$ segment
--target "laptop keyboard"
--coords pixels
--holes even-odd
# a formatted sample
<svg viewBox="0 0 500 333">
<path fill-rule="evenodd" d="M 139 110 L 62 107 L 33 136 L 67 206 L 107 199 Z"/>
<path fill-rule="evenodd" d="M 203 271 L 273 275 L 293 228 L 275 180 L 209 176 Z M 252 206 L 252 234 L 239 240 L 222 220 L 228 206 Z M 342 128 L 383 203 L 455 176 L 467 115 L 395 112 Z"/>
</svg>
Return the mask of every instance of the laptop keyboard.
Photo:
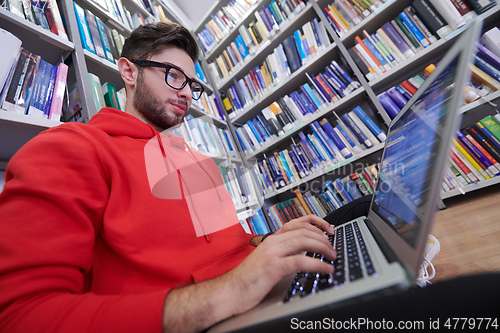
<svg viewBox="0 0 500 333">
<path fill-rule="evenodd" d="M 332 262 L 319 253 L 307 253 L 306 255 L 311 257 L 318 258 L 323 261 L 333 264 L 334 268 L 334 272 L 330 274 L 315 273 L 309 272 L 298 272 L 295 277 L 284 299 L 284 303 L 288 301 L 293 297 L 297 295 L 304 297 L 321 291 L 327 289 L 344 285 L 348 281 L 354 281 L 358 279 L 376 274 L 371 258 L 360 230 L 357 221 L 335 228 L 335 236 L 329 235 L 330 241 L 337 253 L 337 259 Z"/>
</svg>

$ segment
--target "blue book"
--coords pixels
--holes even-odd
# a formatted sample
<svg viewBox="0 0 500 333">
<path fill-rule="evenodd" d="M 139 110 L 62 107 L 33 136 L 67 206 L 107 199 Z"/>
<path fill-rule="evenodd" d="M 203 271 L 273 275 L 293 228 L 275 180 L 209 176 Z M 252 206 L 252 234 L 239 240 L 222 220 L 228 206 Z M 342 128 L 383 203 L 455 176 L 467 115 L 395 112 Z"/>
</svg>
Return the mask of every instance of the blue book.
<svg viewBox="0 0 500 333">
<path fill-rule="evenodd" d="M 397 62 L 393 55 L 387 50 L 387 51 L 388 52 L 384 53 L 389 61 L 392 63 L 390 64 L 396 64 Z M 376 34 L 371 34 L 370 36 L 375 44 L 381 43 Z"/>
<path fill-rule="evenodd" d="M 305 175 L 309 175 L 312 165 L 308 159 L 304 156 L 300 147 L 301 146 L 295 146 L 297 145 L 293 144 L 291 145 L 292 151 L 298 162 L 300 166 L 303 170 L 305 174 Z"/>
<path fill-rule="evenodd" d="M 298 94 L 299 97 L 303 104 L 308 110 L 310 113 L 314 113 L 317 109 L 315 105 L 305 91 L 306 90 L 302 87 L 300 87 L 302 92 Z"/>
<path fill-rule="evenodd" d="M 356 186 L 349 177 L 349 175 L 341 180 L 341 182 L 344 186 L 344 188 L 351 198 L 354 200 L 358 199 L 362 197 L 361 193 L 359 191 Z"/>
<path fill-rule="evenodd" d="M 323 129 L 320 125 L 318 121 L 314 121 L 313 125 L 314 125 L 313 131 L 314 129 L 321 139 L 333 153 L 335 158 L 339 161 L 344 159 L 344 158 L 338 147 L 337 147 L 333 141 Z"/>
<path fill-rule="evenodd" d="M 309 172 L 310 174 L 315 166 L 315 163 L 314 163 L 312 158 L 310 158 L 305 149 L 305 146 L 301 143 L 298 144 L 300 145 L 295 146 L 298 156 L 300 157 L 304 164 L 307 168 Z"/>
<path fill-rule="evenodd" d="M 267 132 L 270 137 L 274 135 L 275 136 L 277 136 L 279 134 L 275 132 L 273 128 L 268 122 L 266 118 L 260 114 L 259 113 L 256 117 L 258 121 L 262 124 L 263 127 Z"/>
<path fill-rule="evenodd" d="M 239 141 L 242 148 L 245 152 L 251 152 L 252 150 L 250 146 L 249 148 L 249 142 L 245 143 L 246 139 L 245 141 L 243 138 L 242 128 L 241 127 L 237 127 L 239 128 L 236 128 L 235 133 L 238 140 Z"/>
<path fill-rule="evenodd" d="M 317 110 L 322 104 L 316 96 L 307 82 L 301 86 L 302 91 L 306 93 L 310 98 L 316 107 Z"/>
<path fill-rule="evenodd" d="M 239 109 L 243 109 L 243 103 L 242 103 L 239 95 L 237 89 L 233 86 L 232 86 L 228 89 L 230 89 L 233 95 L 234 101 Z"/>
<path fill-rule="evenodd" d="M 311 55 L 310 49 L 306 38 L 302 35 L 301 39 L 302 47 L 306 56 L 306 58 L 309 58 Z"/>
<path fill-rule="evenodd" d="M 258 13 L 262 20 L 266 28 L 269 32 L 273 31 L 273 27 L 272 18 L 271 19 L 269 18 L 267 13 L 263 10 L 265 9 L 262 9 L 258 11 Z"/>
<path fill-rule="evenodd" d="M 330 89 L 335 96 L 336 98 L 341 99 L 342 97 L 332 85 L 328 80 L 324 74 L 322 73 L 317 74 L 322 78 L 325 83 Z"/>
<path fill-rule="evenodd" d="M 253 134 L 256 138 L 258 142 L 262 144 L 264 140 L 263 136 L 262 138 L 261 136 L 256 129 L 253 124 L 249 119 L 246 123 L 252 132 Z"/>
<path fill-rule="evenodd" d="M 77 4 L 73 3 L 75 11 L 75 14 L 82 46 L 85 49 L 95 54 L 96 54 L 95 48 L 92 39 L 88 25 L 86 19 L 84 10 Z"/>
<path fill-rule="evenodd" d="M 305 116 L 309 113 L 309 111 L 302 102 L 297 92 L 295 91 L 290 94 L 290 97 L 295 104 L 299 109 L 302 115 Z"/>
<path fill-rule="evenodd" d="M 306 75 L 309 79 L 313 85 L 319 92 L 319 94 L 323 101 L 326 102 L 330 103 L 332 100 L 330 96 L 322 86 L 317 80 L 314 76 L 308 75 L 308 73 L 306 73 Z"/>
<path fill-rule="evenodd" d="M 481 57 L 477 55 L 475 57 L 475 65 L 480 69 L 493 78 L 498 81 L 500 81 L 500 69 L 496 68 L 487 61 Z"/>
<path fill-rule="evenodd" d="M 413 55 L 414 53 L 411 49 L 410 47 L 399 34 L 396 30 L 391 24 L 389 21 L 382 26 L 383 31 L 387 34 L 387 35 L 390 39 L 396 46 L 403 55 L 407 58 Z"/>
<path fill-rule="evenodd" d="M 111 62 L 114 63 L 114 59 L 106 32 L 104 25 L 104 24 L 101 19 L 97 16 L 95 18 L 100 37 L 101 41 L 102 41 L 102 45 L 106 59 Z"/>
<path fill-rule="evenodd" d="M 344 114 L 340 117 L 347 127 L 351 130 L 358 140 L 360 142 L 366 146 L 368 148 L 374 147 L 373 146 L 373 145 L 369 139 L 366 136 L 359 128 L 354 122 L 348 113 Z"/>
<path fill-rule="evenodd" d="M 333 183 L 334 188 L 345 201 L 346 202 L 351 202 L 352 200 L 352 199 L 343 186 L 339 179 L 336 179 Z"/>
<path fill-rule="evenodd" d="M 319 166 L 321 160 L 319 156 L 316 152 L 316 151 L 310 142 L 310 141 L 303 132 L 299 132 L 299 136 L 301 139 L 300 145 L 302 146 L 306 153 L 309 158 L 312 162 L 314 166 Z"/>
<path fill-rule="evenodd" d="M 306 59 L 306 55 L 304 52 L 302 45 L 300 34 L 300 33 L 298 30 L 294 32 L 294 36 L 297 49 L 299 53 L 299 55 L 301 59 L 302 64 L 304 64 Z"/>
<path fill-rule="evenodd" d="M 254 71 L 255 76 L 257 79 L 258 83 L 263 90 L 267 88 L 267 86 L 264 78 L 260 68 L 257 66 L 253 69 Z"/>
<path fill-rule="evenodd" d="M 195 72 L 197 79 L 203 82 L 207 82 L 203 72 L 200 65 L 198 61 L 195 64 Z"/>
<path fill-rule="evenodd" d="M 279 189 L 287 185 L 284 178 L 279 168 L 276 160 L 274 155 L 265 159 L 268 165 L 269 169 L 273 176 L 275 180 L 275 184 L 277 184 L 276 189 Z"/>
<path fill-rule="evenodd" d="M 291 184 L 296 182 L 296 180 L 287 161 L 283 152 L 284 151 L 280 151 L 279 154 L 280 159 L 282 162 L 283 168 Z"/>
<path fill-rule="evenodd" d="M 307 137 L 311 146 L 315 151 L 319 158 L 320 162 L 331 160 L 329 153 L 325 151 L 324 155 L 321 149 L 322 147 L 317 146 L 323 144 L 317 140 L 317 137 L 314 132 L 313 134 L 308 134 Z"/>
<path fill-rule="evenodd" d="M 39 118 L 43 118 L 43 114 L 44 108 L 43 103 L 45 95 L 43 91 L 47 90 L 45 85 L 50 74 L 50 68 L 48 63 L 42 59 L 40 59 L 38 69 L 36 74 L 32 82 L 32 86 L 27 94 L 26 99 L 28 101 L 27 108 L 27 114 Z"/>
<path fill-rule="evenodd" d="M 264 234 L 269 233 L 270 231 L 264 218 L 262 212 L 260 208 L 256 208 L 255 211 L 257 211 L 258 218 L 259 222 L 264 230 Z"/>
<path fill-rule="evenodd" d="M 270 137 L 265 130 L 258 120 L 255 118 L 251 120 L 252 123 L 254 128 L 256 129 L 261 138 L 263 138 L 264 139 L 262 140 L 267 142 L 270 138 Z"/>
<path fill-rule="evenodd" d="M 291 73 L 293 73 L 301 67 L 302 63 L 302 62 L 295 44 L 294 36 L 290 36 L 284 40 L 282 44 L 289 64 Z"/>
<path fill-rule="evenodd" d="M 456 132 L 457 138 L 457 139 L 465 145 L 469 150 L 472 154 L 474 156 L 484 165 L 487 170 L 485 171 L 489 171 L 496 175 L 499 171 L 493 165 L 476 147 L 459 131 Z M 489 168 L 493 167 L 493 169 Z"/>
<path fill-rule="evenodd" d="M 357 89 L 360 85 L 358 82 L 353 80 L 348 73 L 346 73 L 338 63 L 334 60 L 332 60 L 331 63 L 332 69 L 337 71 L 341 76 L 342 77 L 346 80 L 348 84 L 347 85 L 351 87 L 352 91 L 353 90 Z"/>
<path fill-rule="evenodd" d="M 372 43 L 368 38 L 366 38 L 362 40 L 365 45 L 375 57 L 381 64 L 381 65 L 387 69 L 389 69 L 392 67 L 387 62 L 380 52 L 378 50 Z"/>
<path fill-rule="evenodd" d="M 273 183 L 265 169 L 262 161 L 257 163 L 259 164 L 258 165 L 262 179 L 267 190 L 273 190 Z"/>
<path fill-rule="evenodd" d="M 333 21 L 329 15 L 329 13 L 325 10 L 323 10 L 324 17 L 325 17 L 327 21 L 332 27 L 340 38 L 342 36 L 342 32 L 341 31 L 338 27 Z"/>
<path fill-rule="evenodd" d="M 284 52 L 284 49 L 282 44 L 281 44 L 276 48 L 278 56 L 278 57 L 282 66 L 284 73 L 290 75 L 291 73 L 290 64 L 289 66 L 288 60 Z"/>
<path fill-rule="evenodd" d="M 313 20 L 313 24 L 312 24 L 314 35 L 315 33 L 315 37 L 317 40 L 318 45 L 324 48 L 326 45 L 326 44 L 321 33 L 321 32 L 317 18 L 315 17 Z"/>
<path fill-rule="evenodd" d="M 270 14 L 270 19 L 273 19 L 276 23 L 277 25 L 281 24 L 281 22 L 275 12 L 271 5 L 268 5 L 268 7 L 264 7 L 266 11 L 266 14 L 267 12 L 269 16 Z"/>
<path fill-rule="evenodd" d="M 399 90 L 394 87 L 392 87 L 386 91 L 387 95 L 397 104 L 400 109 L 404 108 L 404 107 L 408 101 L 400 92 Z"/>
<path fill-rule="evenodd" d="M 305 168 L 302 164 L 298 157 L 296 155 L 294 151 L 292 150 L 293 151 L 289 151 L 289 154 L 290 158 L 296 169 L 300 178 L 304 178 L 307 174 Z"/>
<path fill-rule="evenodd" d="M 243 59 L 244 59 L 249 55 L 249 51 L 242 38 L 241 35 L 238 35 L 235 40 L 235 44 L 239 52 Z"/>
<path fill-rule="evenodd" d="M 412 20 L 408 15 L 407 13 L 403 11 L 399 15 L 404 23 L 408 28 L 410 31 L 425 49 L 427 47 L 430 45 L 426 38 L 425 37 L 415 25 Z"/>
<path fill-rule="evenodd" d="M 342 126 L 338 125 L 334 127 L 336 128 L 343 137 L 348 143 L 355 153 L 357 153 L 358 150 L 360 150 L 358 146 L 357 145 L 346 132 Z M 356 151 L 354 151 L 355 149 Z"/>
<path fill-rule="evenodd" d="M 340 151 L 342 155 L 346 158 L 348 158 L 352 157 L 352 155 L 349 150 L 334 130 L 330 123 L 326 119 L 322 119 L 320 123 L 326 133 L 331 139 L 335 145 Z"/>
<path fill-rule="evenodd" d="M 407 101 L 409 101 L 412 97 L 405 89 L 400 86 L 396 86 L 396 88 Z"/>
<path fill-rule="evenodd" d="M 249 92 L 243 79 L 241 79 L 238 81 L 238 85 L 239 87 L 246 105 L 246 104 L 251 102 L 252 100 Z"/>
<path fill-rule="evenodd" d="M 347 93 L 349 93 L 348 88 L 345 84 L 332 69 L 329 65 L 324 69 L 326 70 L 325 75 L 328 81 L 342 97 L 346 96 Z"/>
<path fill-rule="evenodd" d="M 47 118 L 49 117 L 50 109 L 53 95 L 54 91 L 56 77 L 57 75 L 58 67 L 54 66 L 52 66 L 50 76 L 49 82 L 47 88 L 47 94 L 46 98 L 44 102 L 44 117 Z"/>
<path fill-rule="evenodd" d="M 376 96 L 381 104 L 387 112 L 390 118 L 394 119 L 401 110 L 401 108 L 387 95 L 388 94 L 384 92 Z"/>
<path fill-rule="evenodd" d="M 358 106 L 352 110 L 355 112 L 355 113 L 361 120 L 372 132 L 382 143 L 386 140 L 386 135 L 380 129 L 372 120 L 373 119 L 369 118 L 361 107 Z"/>
<path fill-rule="evenodd" d="M 325 159 L 327 158 L 331 160 L 335 159 L 335 154 L 334 152 L 329 146 L 325 139 L 322 137 L 321 136 L 317 130 L 316 125 L 315 127 L 314 123 L 310 123 L 309 125 L 313 131 L 313 135 L 315 136 L 318 141 L 318 143 L 322 145 L 327 155 L 326 157 L 325 155 Z"/>
<path fill-rule="evenodd" d="M 477 125 L 487 138 L 491 140 L 499 149 L 500 147 L 500 141 L 485 127 L 484 126 L 481 122 L 476 122 Z"/>
</svg>

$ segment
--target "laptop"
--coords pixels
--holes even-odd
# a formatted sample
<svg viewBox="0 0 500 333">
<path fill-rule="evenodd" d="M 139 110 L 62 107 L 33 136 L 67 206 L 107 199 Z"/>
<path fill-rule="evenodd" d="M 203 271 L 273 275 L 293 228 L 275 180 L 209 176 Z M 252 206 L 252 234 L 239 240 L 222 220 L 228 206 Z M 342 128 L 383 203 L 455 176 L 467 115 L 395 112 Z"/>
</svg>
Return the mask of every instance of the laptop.
<svg viewBox="0 0 500 333">
<path fill-rule="evenodd" d="M 249 328 L 284 318 L 290 318 L 301 313 L 317 311 L 324 307 L 332 309 L 352 301 L 359 301 L 364 297 L 410 288 L 415 285 L 425 246 L 437 206 L 444 170 L 453 136 L 460 122 L 459 109 L 464 100 L 463 89 L 471 73 L 470 66 L 476 50 L 474 44 L 480 36 L 482 21 L 476 20 L 467 26 L 440 62 L 437 67 L 398 115 L 390 124 L 380 165 L 379 176 L 368 215 L 336 227 L 335 236 L 330 239 L 337 252 L 334 273 L 328 275 L 308 272 L 300 272 L 285 279 L 275 286 L 259 305 L 248 312 L 232 317 L 213 326 L 208 332 L 223 332 Z M 321 254 L 309 254 L 322 259 Z"/>
</svg>

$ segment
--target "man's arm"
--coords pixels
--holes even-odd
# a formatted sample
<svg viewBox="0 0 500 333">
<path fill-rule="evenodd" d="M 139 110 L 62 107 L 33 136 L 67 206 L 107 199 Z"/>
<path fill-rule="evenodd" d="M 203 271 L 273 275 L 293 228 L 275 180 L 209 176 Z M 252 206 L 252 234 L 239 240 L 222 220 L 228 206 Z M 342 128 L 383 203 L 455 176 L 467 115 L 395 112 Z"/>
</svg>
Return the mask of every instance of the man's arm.
<svg viewBox="0 0 500 333">
<path fill-rule="evenodd" d="M 163 324 L 164 332 L 191 332 L 203 330 L 224 319 L 244 312 L 256 306 L 274 286 L 285 277 L 300 270 L 327 273 L 333 272 L 333 266 L 319 260 L 302 255 L 302 251 L 321 252 L 329 259 L 335 259 L 336 255 L 328 239 L 316 225 L 326 230 L 329 234 L 333 234 L 333 228 L 326 222 L 316 216 L 310 215 L 290 222 L 290 226 L 279 232 L 269 237 L 261 244 L 239 265 L 231 271 L 217 278 L 187 287 L 171 290 L 166 297 L 163 318 Z"/>
</svg>

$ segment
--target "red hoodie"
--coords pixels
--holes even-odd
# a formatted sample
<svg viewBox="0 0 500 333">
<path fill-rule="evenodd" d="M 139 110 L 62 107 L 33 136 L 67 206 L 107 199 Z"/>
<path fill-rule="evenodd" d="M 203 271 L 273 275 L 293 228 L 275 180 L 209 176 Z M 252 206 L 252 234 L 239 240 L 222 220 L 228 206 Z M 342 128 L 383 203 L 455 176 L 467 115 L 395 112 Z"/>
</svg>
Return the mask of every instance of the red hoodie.
<svg viewBox="0 0 500 333">
<path fill-rule="evenodd" d="M 86 125 L 69 123 L 44 131 L 16 153 L 7 166 L 5 187 L 0 197 L 0 331 L 11 332 L 61 331 L 70 332 L 161 332 L 164 300 L 168 291 L 176 286 L 212 278 L 231 270 L 251 252 L 250 239 L 238 222 L 232 200 L 223 185 L 217 166 L 204 156 L 186 149 L 182 139 L 158 133 L 151 126 L 128 114 L 105 107 Z"/>
</svg>

